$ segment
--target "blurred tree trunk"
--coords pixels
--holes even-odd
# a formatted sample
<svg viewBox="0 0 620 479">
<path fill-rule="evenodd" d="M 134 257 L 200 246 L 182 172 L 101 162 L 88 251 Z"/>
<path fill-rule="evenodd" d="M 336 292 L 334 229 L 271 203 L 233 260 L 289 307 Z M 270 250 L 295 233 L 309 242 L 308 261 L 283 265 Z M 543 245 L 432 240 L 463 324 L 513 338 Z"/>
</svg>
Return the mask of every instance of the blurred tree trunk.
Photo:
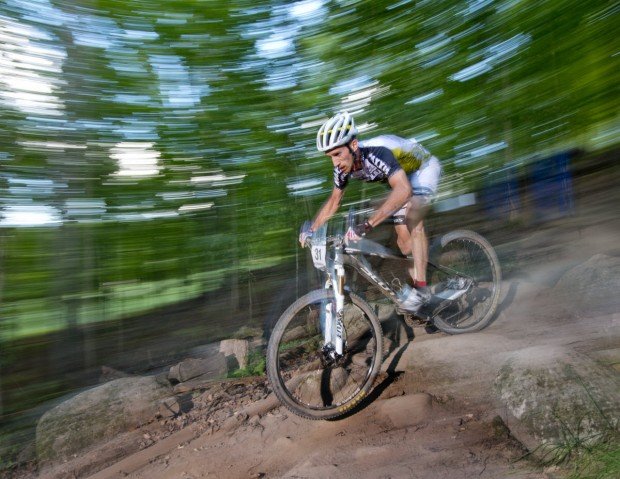
<svg viewBox="0 0 620 479">
<path fill-rule="evenodd" d="M 82 230 L 83 244 L 83 262 L 84 283 L 83 287 L 89 296 L 86 302 L 96 302 L 97 306 L 96 310 L 99 311 L 99 302 L 96 296 L 92 296 L 98 291 L 97 270 L 97 257 L 93 238 L 92 225 L 88 225 Z M 85 368 L 89 369 L 96 366 L 96 349 L 95 338 L 93 332 L 93 327 L 98 321 L 99 317 L 86 317 L 86 324 L 82 325 L 83 337 L 83 351 L 84 355 L 83 360 Z M 87 308 L 88 314 L 98 315 L 94 308 Z"/>
<path fill-rule="evenodd" d="M 59 227 L 55 245 L 53 249 L 58 253 L 54 256 L 55 288 L 55 295 L 61 306 L 61 311 L 64 311 L 63 326 L 57 340 L 50 349 L 51 355 L 49 363 L 55 377 L 67 377 L 67 373 L 73 373 L 83 368 L 82 339 L 78 324 L 81 291 L 82 287 L 80 280 L 82 264 L 80 260 L 81 244 L 74 224 L 65 223 Z"/>
</svg>

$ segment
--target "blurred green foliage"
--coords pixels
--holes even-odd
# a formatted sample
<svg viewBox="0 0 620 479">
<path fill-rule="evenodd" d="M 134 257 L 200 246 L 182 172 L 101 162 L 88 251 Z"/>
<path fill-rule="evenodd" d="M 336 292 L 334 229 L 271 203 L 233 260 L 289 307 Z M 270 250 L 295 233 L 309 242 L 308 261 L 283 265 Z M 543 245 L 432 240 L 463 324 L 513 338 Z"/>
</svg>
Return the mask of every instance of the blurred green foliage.
<svg viewBox="0 0 620 479">
<path fill-rule="evenodd" d="M 314 149 L 315 133 L 323 118 L 342 108 L 353 112 L 364 136 L 388 132 L 418 138 L 445 164 L 445 196 L 475 189 L 492 170 L 572 147 L 596 149 L 615 144 L 618 130 L 618 3 L 608 1 L 547 0 L 536 2 L 521 0 L 337 0 L 267 1 L 245 0 L 5 0 L 0 6 L 0 305 L 0 335 L 5 341 L 130 317 L 150 309 L 196 297 L 226 284 L 241 296 L 251 295 L 252 272 L 290 261 L 295 256 L 297 227 L 314 213 L 331 188 L 331 165 Z M 377 193 L 377 186 L 355 185 L 349 198 Z M 4 347 L 0 364 L 11 363 L 10 350 Z"/>
<path fill-rule="evenodd" d="M 205 310 L 184 315 L 181 326 L 176 309 L 154 322 L 114 322 L 194 298 L 205 298 L 251 318 L 256 301 L 269 302 L 277 297 L 271 272 L 257 281 L 254 274 L 280 264 L 292 278 L 298 226 L 315 212 L 331 188 L 331 164 L 314 150 L 315 133 L 322 120 L 341 108 L 354 112 L 363 137 L 383 133 L 414 136 L 443 161 L 445 172 L 444 196 L 475 190 L 495 171 L 506 165 L 524 165 L 546 155 L 571 148 L 601 149 L 618 143 L 618 3 L 609 1 L 528 0 L 299 0 L 4 0 L 0 5 L 0 401 L 0 416 L 8 417 L 85 383 L 75 370 L 96 366 L 98 359 L 147 344 L 149 357 L 163 350 L 162 341 L 183 345 L 223 335 L 228 317 L 205 318 Z M 346 200 L 372 196 L 382 190 L 376 185 L 353 184 Z M 265 366 L 257 355 L 243 374 L 261 374 Z"/>
<path fill-rule="evenodd" d="M 251 270 L 278 263 L 294 253 L 297 224 L 312 214 L 330 187 L 330 166 L 313 148 L 315 131 L 322 118 L 343 107 L 355 112 L 359 124 L 366 124 L 364 136 L 387 131 L 418 138 L 445 163 L 446 195 L 474 188 L 491 169 L 556 150 L 576 146 L 595 148 L 611 143 L 617 130 L 618 67 L 616 33 L 617 4 L 603 1 L 320 1 L 121 1 L 11 0 L 0 6 L 4 84 L 0 161 L 2 165 L 2 310 L 4 336 L 13 337 L 125 316 L 217 287 L 226 273 Z M 145 164 L 126 167 L 127 151 L 153 155 Z M 39 223 L 26 217 L 26 212 L 39 214 Z"/>
</svg>

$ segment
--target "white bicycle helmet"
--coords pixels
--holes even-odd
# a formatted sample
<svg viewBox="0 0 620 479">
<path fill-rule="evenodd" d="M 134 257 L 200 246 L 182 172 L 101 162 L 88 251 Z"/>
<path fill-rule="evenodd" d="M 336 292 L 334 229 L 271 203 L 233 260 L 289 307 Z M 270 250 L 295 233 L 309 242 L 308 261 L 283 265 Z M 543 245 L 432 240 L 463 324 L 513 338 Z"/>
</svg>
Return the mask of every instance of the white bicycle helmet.
<svg viewBox="0 0 620 479">
<path fill-rule="evenodd" d="M 325 122 L 318 131 L 317 138 L 317 150 L 324 152 L 346 144 L 357 135 L 358 131 L 353 118 L 348 112 L 344 111 L 337 114 Z"/>
</svg>

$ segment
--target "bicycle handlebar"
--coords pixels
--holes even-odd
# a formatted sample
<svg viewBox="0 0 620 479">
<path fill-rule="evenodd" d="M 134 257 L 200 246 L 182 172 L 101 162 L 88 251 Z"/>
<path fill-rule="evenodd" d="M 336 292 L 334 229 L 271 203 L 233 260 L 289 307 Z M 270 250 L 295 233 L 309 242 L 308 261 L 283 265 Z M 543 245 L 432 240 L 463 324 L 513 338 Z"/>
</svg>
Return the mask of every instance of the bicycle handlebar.
<svg viewBox="0 0 620 479">
<path fill-rule="evenodd" d="M 315 232 L 311 230 L 312 225 L 312 221 L 306 220 L 300 228 L 299 236 L 305 233 L 309 234 L 305 242 L 301 247 L 310 247 L 313 242 Z M 326 236 L 325 238 L 326 244 L 341 244 L 345 243 L 345 234 L 338 234 L 331 236 Z M 345 230 L 346 231 L 354 225 L 356 212 L 352 206 L 347 215 Z"/>
</svg>

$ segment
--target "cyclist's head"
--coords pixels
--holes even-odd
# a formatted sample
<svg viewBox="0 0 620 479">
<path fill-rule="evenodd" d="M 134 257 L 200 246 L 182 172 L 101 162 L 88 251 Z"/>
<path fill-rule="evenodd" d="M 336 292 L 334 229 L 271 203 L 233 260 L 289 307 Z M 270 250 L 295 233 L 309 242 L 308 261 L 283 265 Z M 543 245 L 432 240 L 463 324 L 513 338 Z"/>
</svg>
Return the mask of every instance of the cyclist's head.
<svg viewBox="0 0 620 479">
<path fill-rule="evenodd" d="M 322 125 L 317 134 L 317 148 L 319 151 L 326 152 L 340 146 L 346 145 L 355 138 L 358 132 L 353 118 L 348 112 L 344 111 L 337 114 L 328 120 Z"/>
</svg>

